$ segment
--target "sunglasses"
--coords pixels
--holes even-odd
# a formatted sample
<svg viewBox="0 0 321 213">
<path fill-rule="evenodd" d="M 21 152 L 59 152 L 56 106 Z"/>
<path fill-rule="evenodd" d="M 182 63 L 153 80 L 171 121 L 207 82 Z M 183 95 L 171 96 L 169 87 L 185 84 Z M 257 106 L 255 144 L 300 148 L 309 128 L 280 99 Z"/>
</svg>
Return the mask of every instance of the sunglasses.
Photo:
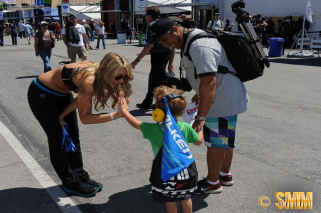
<svg viewBox="0 0 321 213">
<path fill-rule="evenodd" d="M 129 76 L 128 78 L 128 75 L 126 75 L 118 74 L 115 78 L 115 80 L 119 80 L 123 79 L 124 80 L 128 80 Z"/>
</svg>

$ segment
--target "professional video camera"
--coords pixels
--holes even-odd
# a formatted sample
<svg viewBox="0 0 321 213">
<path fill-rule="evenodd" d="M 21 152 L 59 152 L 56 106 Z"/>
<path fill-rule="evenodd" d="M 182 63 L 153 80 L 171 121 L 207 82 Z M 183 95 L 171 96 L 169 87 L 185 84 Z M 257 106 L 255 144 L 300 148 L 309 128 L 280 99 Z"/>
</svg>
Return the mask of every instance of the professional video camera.
<svg viewBox="0 0 321 213">
<path fill-rule="evenodd" d="M 241 9 L 245 8 L 245 4 L 244 0 L 241 0 L 236 2 L 231 5 L 232 9 L 232 12 L 236 14 L 236 21 L 239 25 L 243 33 L 245 38 L 249 41 L 256 55 L 259 59 L 262 59 L 266 67 L 270 67 L 270 62 L 269 64 L 268 58 L 263 50 L 263 49 L 260 43 L 260 40 L 254 30 L 253 27 L 250 22 L 249 13 Z"/>
</svg>

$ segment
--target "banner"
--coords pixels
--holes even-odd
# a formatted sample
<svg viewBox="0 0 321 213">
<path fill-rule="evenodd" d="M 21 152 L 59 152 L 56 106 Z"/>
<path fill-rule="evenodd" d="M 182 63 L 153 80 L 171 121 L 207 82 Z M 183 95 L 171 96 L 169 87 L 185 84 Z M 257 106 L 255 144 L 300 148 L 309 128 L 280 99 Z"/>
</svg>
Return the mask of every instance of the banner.
<svg viewBox="0 0 321 213">
<path fill-rule="evenodd" d="M 165 132 L 164 137 L 164 141 L 162 157 L 161 170 L 161 179 L 165 182 L 177 174 L 184 169 L 186 169 L 190 164 L 194 162 L 193 157 L 186 142 L 184 137 L 181 132 L 177 124 L 170 111 L 167 102 L 167 100 L 164 96 L 164 101 L 166 109 Z"/>
<path fill-rule="evenodd" d="M 312 16 L 313 14 L 311 5 L 310 0 L 307 0 L 306 14 L 306 18 L 309 22 L 313 23 L 312 18 Z"/>
<path fill-rule="evenodd" d="M 62 3 L 61 6 L 61 10 L 62 16 L 68 16 L 68 15 L 70 12 L 70 4 L 68 3 Z"/>
<path fill-rule="evenodd" d="M 35 0 L 35 4 L 36 6 L 40 6 L 44 5 L 44 0 Z"/>
<path fill-rule="evenodd" d="M 148 0 L 135 0 L 135 11 L 138 12 L 145 12 L 148 5 Z"/>
</svg>

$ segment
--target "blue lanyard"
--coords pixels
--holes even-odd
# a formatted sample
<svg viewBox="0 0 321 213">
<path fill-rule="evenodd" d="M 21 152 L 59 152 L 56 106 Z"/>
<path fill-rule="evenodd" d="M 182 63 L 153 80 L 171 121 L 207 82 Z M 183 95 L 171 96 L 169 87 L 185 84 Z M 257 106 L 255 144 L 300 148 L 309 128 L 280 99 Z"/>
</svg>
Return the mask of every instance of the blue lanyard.
<svg viewBox="0 0 321 213">
<path fill-rule="evenodd" d="M 64 149 L 64 147 L 67 154 L 68 152 L 73 153 L 77 150 L 72 140 L 69 135 L 68 131 L 67 130 L 68 126 L 66 126 L 63 130 L 62 128 L 63 135 L 63 139 L 61 145 L 61 149 Z"/>
</svg>

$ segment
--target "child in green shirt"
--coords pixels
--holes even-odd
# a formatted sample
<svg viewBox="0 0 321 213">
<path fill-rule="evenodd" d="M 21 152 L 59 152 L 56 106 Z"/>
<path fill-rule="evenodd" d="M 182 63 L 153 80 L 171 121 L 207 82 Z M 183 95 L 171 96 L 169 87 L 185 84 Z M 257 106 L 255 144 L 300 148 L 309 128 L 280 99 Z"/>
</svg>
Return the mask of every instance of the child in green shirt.
<svg viewBox="0 0 321 213">
<path fill-rule="evenodd" d="M 124 95 L 121 91 L 118 100 L 118 110 L 120 110 L 130 125 L 137 129 L 142 131 L 144 138 L 150 140 L 154 156 L 155 157 L 163 145 L 164 144 L 164 140 L 165 122 L 161 123 L 148 123 L 140 121 L 130 114 L 128 110 L 128 103 L 129 101 L 124 98 Z M 165 96 L 167 98 L 169 94 L 175 94 L 175 98 L 168 100 L 168 106 L 170 110 L 173 117 L 179 117 L 184 111 L 186 107 L 187 103 L 185 99 L 181 95 L 184 91 L 173 88 L 171 88 L 164 86 L 160 86 L 154 90 L 154 95 L 155 103 L 156 107 L 161 109 L 162 111 L 166 112 L 165 105 L 163 99 Z M 165 202 L 165 206 L 168 213 L 177 212 L 177 205 L 176 201 L 180 201 L 182 208 L 184 213 L 192 213 L 192 205 L 191 194 L 189 194 L 184 197 L 177 198 L 173 198 L 166 196 L 153 190 L 153 200 L 156 202 Z M 184 122 L 176 121 L 187 143 L 193 143 L 196 145 L 200 145 L 203 140 L 203 133 L 202 131 L 198 133 L 188 124 Z"/>
</svg>

